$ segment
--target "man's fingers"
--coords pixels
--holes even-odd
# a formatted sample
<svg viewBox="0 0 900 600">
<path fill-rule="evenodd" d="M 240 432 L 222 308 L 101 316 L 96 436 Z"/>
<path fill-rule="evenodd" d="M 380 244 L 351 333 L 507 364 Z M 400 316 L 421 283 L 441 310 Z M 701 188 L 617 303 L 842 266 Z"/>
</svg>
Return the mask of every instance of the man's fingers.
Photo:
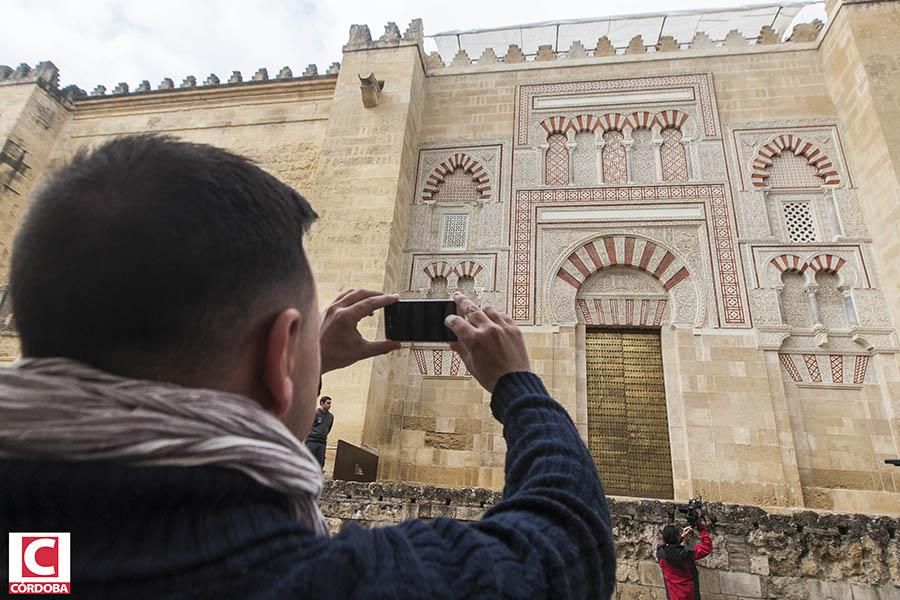
<svg viewBox="0 0 900 600">
<path fill-rule="evenodd" d="M 333 300 L 332 304 L 339 302 L 345 297 L 349 294 L 355 291 L 355 288 L 348 288 L 343 291 Z"/>
<path fill-rule="evenodd" d="M 355 321 L 360 321 L 364 316 L 369 316 L 376 310 L 385 306 L 395 303 L 399 300 L 399 296 L 383 294 L 379 292 L 376 296 L 367 297 L 347 307 L 347 311 Z"/>
<path fill-rule="evenodd" d="M 506 323 L 501 314 L 495 309 L 491 306 L 485 306 L 483 309 L 484 314 L 490 318 L 494 322 L 501 325 Z"/>
<path fill-rule="evenodd" d="M 362 289 L 354 289 L 342 296 L 331 305 L 333 307 L 340 307 L 342 308 L 351 306 L 362 300 L 370 297 L 382 295 L 384 293 L 376 290 Z"/>
<path fill-rule="evenodd" d="M 465 340 L 470 338 L 472 334 L 476 331 L 475 327 L 463 318 L 457 315 L 450 315 L 445 318 L 445 326 L 451 330 L 456 335 L 458 339 L 464 342 Z"/>
<path fill-rule="evenodd" d="M 453 299 L 457 306 L 458 314 L 466 316 L 471 312 L 479 309 L 477 305 L 469 298 L 460 292 L 454 292 Z"/>
</svg>

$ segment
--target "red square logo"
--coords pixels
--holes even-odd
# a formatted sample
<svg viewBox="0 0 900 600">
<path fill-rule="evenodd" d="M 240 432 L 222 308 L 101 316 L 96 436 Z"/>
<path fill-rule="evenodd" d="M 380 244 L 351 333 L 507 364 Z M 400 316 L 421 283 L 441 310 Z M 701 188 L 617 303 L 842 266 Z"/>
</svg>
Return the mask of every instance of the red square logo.
<svg viewBox="0 0 900 600">
<path fill-rule="evenodd" d="M 71 594 L 71 553 L 70 532 L 29 532 L 27 533 L 9 533 L 9 594 Z"/>
</svg>

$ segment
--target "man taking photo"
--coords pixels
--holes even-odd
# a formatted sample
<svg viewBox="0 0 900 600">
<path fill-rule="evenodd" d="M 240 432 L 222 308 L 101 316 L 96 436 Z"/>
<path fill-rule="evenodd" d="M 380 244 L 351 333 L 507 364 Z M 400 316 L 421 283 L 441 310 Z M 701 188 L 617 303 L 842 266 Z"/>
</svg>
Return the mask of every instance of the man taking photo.
<svg viewBox="0 0 900 600">
<path fill-rule="evenodd" d="M 316 287 L 302 238 L 317 216 L 306 199 L 243 157 L 214 147 L 153 136 L 119 138 L 76 156 L 35 193 L 13 247 L 10 290 L 24 359 L 0 372 L 0 530 L 11 532 L 71 532 L 71 587 L 76 596 L 146 598 L 610 598 L 615 581 L 615 559 L 609 511 L 594 464 L 570 417 L 532 372 L 521 331 L 508 316 L 456 295 L 458 313 L 445 321 L 460 340 L 452 345 L 478 382 L 490 393 L 492 414 L 502 423 L 507 450 L 503 499 L 473 524 L 442 518 L 376 529 L 349 526 L 331 539 L 316 501 L 323 486 L 321 465 L 290 431 L 310 431 L 321 374 L 399 348 L 395 341 L 364 341 L 356 327 L 360 320 L 399 298 L 371 290 L 347 289 L 319 316 Z"/>
<path fill-rule="evenodd" d="M 694 534 L 694 529 L 689 526 L 682 529 L 675 525 L 667 525 L 662 532 L 662 543 L 658 546 L 656 555 L 662 571 L 667 593 L 667 599 L 672 600 L 697 600 L 701 598 L 700 594 L 699 573 L 696 565 L 697 561 L 709 555 L 713 549 L 712 541 L 706 525 L 701 516 L 697 524 L 700 542 L 692 548 L 686 548 L 685 541 Z"/>
</svg>

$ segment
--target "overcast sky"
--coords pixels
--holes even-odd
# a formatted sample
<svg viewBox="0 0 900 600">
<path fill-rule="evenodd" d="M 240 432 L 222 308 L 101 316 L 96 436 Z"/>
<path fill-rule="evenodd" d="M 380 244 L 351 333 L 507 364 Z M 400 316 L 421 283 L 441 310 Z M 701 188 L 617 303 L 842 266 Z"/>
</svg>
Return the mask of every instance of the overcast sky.
<svg viewBox="0 0 900 600">
<path fill-rule="evenodd" d="M 162 77 L 171 77 L 178 86 L 186 75 L 194 75 L 200 83 L 212 72 L 225 81 L 233 70 L 241 70 L 246 80 L 260 67 L 267 67 L 271 78 L 286 64 L 299 76 L 309 62 L 318 64 L 321 73 L 330 63 L 341 59 L 341 46 L 346 43 L 351 23 L 368 24 L 374 37 L 382 35 L 385 22 L 396 21 L 402 33 L 412 18 L 423 18 L 426 36 L 450 30 L 493 27 L 547 21 L 673 10 L 672 0 L 543 1 L 473 0 L 434 1 L 412 0 L 134 0 L 3 0 L 0 42 L 0 64 L 15 65 L 50 60 L 60 68 L 61 85 L 75 84 L 89 91 L 100 83 L 111 89 L 121 80 L 133 87 L 146 78 L 155 89 Z M 679 10 L 769 3 L 755 0 L 685 0 L 676 6 Z M 435 48 L 427 41 L 426 50 Z M 596 41 L 585 41 L 587 47 Z"/>
</svg>

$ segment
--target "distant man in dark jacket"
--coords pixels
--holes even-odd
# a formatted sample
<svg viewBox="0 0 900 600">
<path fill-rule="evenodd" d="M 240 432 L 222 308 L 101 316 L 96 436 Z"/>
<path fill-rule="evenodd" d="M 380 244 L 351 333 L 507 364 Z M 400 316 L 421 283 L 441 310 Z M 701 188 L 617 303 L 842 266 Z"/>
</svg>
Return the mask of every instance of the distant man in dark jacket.
<svg viewBox="0 0 900 600">
<path fill-rule="evenodd" d="M 697 600 L 701 598 L 700 594 L 699 573 L 695 562 L 707 556 L 713 551 L 712 541 L 705 523 L 701 521 L 697 525 L 701 542 L 692 548 L 687 548 L 684 544 L 685 540 L 695 532 L 690 526 L 680 529 L 674 525 L 668 525 L 663 529 L 662 536 L 663 543 L 658 546 L 656 555 L 662 571 L 667 593 L 667 599 L 672 600 Z"/>
<path fill-rule="evenodd" d="M 328 396 L 322 396 L 319 401 L 319 407 L 316 411 L 314 418 L 312 427 L 305 441 L 306 445 L 323 468 L 325 463 L 325 455 L 327 443 L 327 437 L 333 426 L 334 420 L 334 416 L 330 411 L 332 404 L 332 399 Z"/>
<path fill-rule="evenodd" d="M 315 285 L 302 237 L 317 216 L 304 198 L 246 159 L 218 148 L 152 136 L 133 136 L 112 141 L 75 157 L 34 194 L 13 246 L 10 291 L 24 359 L 0 372 L 0 532 L 70 532 L 72 593 L 85 598 L 547 598 L 610 598 L 616 578 L 610 516 L 595 465 L 566 410 L 553 400 L 531 369 L 522 333 L 509 316 L 456 294 L 458 313 L 445 320 L 459 340 L 452 345 L 474 377 L 491 396 L 491 411 L 502 425 L 507 448 L 503 498 L 473 524 L 440 517 L 376 529 L 349 526 L 331 538 L 317 503 L 322 486 L 322 467 L 291 431 L 310 431 L 321 374 L 400 347 L 395 341 L 364 341 L 356 326 L 363 318 L 400 298 L 377 291 L 348 288 L 320 316 Z M 346 211 L 366 206 L 365 191 L 346 201 Z"/>
</svg>

